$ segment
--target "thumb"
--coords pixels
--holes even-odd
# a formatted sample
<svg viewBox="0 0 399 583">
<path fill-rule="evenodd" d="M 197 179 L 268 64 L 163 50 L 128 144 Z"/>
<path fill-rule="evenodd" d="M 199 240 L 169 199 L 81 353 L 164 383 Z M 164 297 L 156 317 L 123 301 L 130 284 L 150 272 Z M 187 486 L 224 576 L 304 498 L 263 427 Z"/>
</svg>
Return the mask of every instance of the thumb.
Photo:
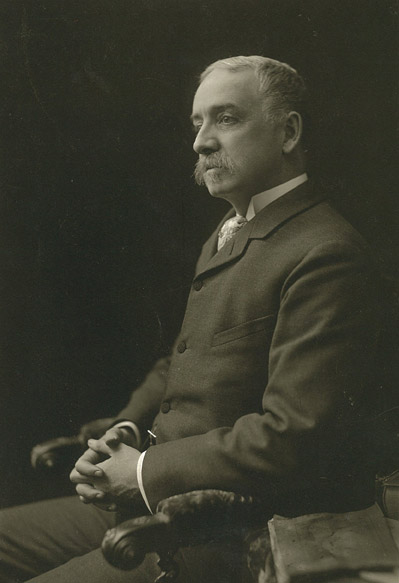
<svg viewBox="0 0 399 583">
<path fill-rule="evenodd" d="M 122 428 L 120 427 L 116 427 L 109 429 L 102 438 L 106 445 L 107 445 L 112 448 L 112 447 L 116 447 L 118 445 L 123 442 L 124 437 L 124 433 Z"/>
</svg>

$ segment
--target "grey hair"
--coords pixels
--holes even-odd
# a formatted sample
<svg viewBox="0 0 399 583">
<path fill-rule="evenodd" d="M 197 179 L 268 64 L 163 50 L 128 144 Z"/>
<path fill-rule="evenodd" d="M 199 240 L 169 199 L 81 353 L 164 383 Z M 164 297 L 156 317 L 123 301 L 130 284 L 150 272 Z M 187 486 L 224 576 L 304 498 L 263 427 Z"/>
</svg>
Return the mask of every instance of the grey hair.
<svg viewBox="0 0 399 583">
<path fill-rule="evenodd" d="M 217 69 L 226 69 L 232 72 L 237 72 L 243 69 L 248 68 L 253 70 L 259 82 L 259 91 L 264 97 L 264 110 L 269 119 L 277 123 L 284 120 L 290 111 L 296 111 L 306 118 L 308 113 L 307 100 L 307 89 L 303 78 L 288 64 L 266 57 L 254 55 L 252 56 L 238 56 L 219 60 L 209 65 L 200 76 L 200 83 L 213 71 Z"/>
</svg>

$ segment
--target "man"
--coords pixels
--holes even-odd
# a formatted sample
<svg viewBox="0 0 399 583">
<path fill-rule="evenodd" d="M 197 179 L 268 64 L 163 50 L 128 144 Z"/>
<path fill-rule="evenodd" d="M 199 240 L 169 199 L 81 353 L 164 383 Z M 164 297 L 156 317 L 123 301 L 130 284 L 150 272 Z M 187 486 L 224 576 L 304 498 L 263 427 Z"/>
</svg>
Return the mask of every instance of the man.
<svg viewBox="0 0 399 583">
<path fill-rule="evenodd" d="M 289 516 L 312 512 L 353 510 L 373 503 L 373 476 L 352 451 L 361 423 L 376 396 L 375 367 L 378 322 L 374 272 L 368 250 L 360 235 L 337 213 L 307 179 L 302 136 L 307 94 L 301 77 L 288 65 L 258 56 L 219 60 L 206 69 L 194 98 L 192 120 L 196 134 L 194 148 L 198 156 L 195 179 L 206 186 L 212 196 L 225 198 L 234 208 L 204 246 L 198 262 L 182 328 L 170 358 L 159 361 L 119 416 L 118 423 L 99 440 L 92 440 L 70 476 L 83 503 L 79 512 L 76 499 L 51 503 L 51 510 L 48 502 L 5 512 L 0 520 L 6 525 L 23 521 L 22 531 L 42 544 L 32 552 L 33 541 L 27 541 L 24 558 L 21 541 L 16 542 L 15 528 L 0 551 L 4 574 L 0 581 L 23 580 L 45 571 L 33 581 L 86 581 L 104 583 L 111 581 L 152 581 L 155 575 L 154 560 L 151 556 L 140 570 L 127 575 L 110 569 L 96 549 L 111 518 L 96 507 L 125 510 L 139 494 L 153 513 L 159 501 L 171 495 L 203 488 L 216 488 L 252 494 L 263 502 L 266 515 L 277 513 Z M 182 581 L 245 581 L 237 546 L 212 546 L 181 554 Z M 137 446 L 149 429 L 156 443 L 141 453 Z M 55 534 L 61 520 L 64 535 Z"/>
</svg>

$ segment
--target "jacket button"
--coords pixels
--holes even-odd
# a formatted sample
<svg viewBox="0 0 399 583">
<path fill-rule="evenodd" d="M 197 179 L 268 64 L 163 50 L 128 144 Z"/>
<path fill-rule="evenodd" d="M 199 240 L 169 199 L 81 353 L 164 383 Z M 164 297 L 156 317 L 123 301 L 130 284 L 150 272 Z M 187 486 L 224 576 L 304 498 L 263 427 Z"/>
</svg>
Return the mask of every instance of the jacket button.
<svg viewBox="0 0 399 583">
<path fill-rule="evenodd" d="M 193 285 L 193 289 L 196 291 L 200 291 L 203 286 L 203 282 L 200 280 L 196 280 Z"/>
<path fill-rule="evenodd" d="M 169 412 L 171 407 L 169 402 L 165 401 L 161 404 L 161 412 L 166 414 L 167 413 Z"/>
<path fill-rule="evenodd" d="M 177 351 L 180 353 L 184 353 L 187 347 L 185 341 L 181 341 L 178 345 L 177 347 Z"/>
</svg>

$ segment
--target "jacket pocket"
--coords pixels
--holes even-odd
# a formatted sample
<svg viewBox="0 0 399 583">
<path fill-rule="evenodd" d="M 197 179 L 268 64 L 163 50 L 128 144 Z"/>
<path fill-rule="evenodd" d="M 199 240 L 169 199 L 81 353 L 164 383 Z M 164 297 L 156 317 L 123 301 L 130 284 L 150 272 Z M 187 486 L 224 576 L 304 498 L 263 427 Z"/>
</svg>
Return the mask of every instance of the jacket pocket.
<svg viewBox="0 0 399 583">
<path fill-rule="evenodd" d="M 212 342 L 212 346 L 217 346 L 254 334 L 258 333 L 264 330 L 269 329 L 273 326 L 276 320 L 275 314 L 271 314 L 263 317 L 248 321 L 228 329 L 215 333 Z"/>
</svg>

